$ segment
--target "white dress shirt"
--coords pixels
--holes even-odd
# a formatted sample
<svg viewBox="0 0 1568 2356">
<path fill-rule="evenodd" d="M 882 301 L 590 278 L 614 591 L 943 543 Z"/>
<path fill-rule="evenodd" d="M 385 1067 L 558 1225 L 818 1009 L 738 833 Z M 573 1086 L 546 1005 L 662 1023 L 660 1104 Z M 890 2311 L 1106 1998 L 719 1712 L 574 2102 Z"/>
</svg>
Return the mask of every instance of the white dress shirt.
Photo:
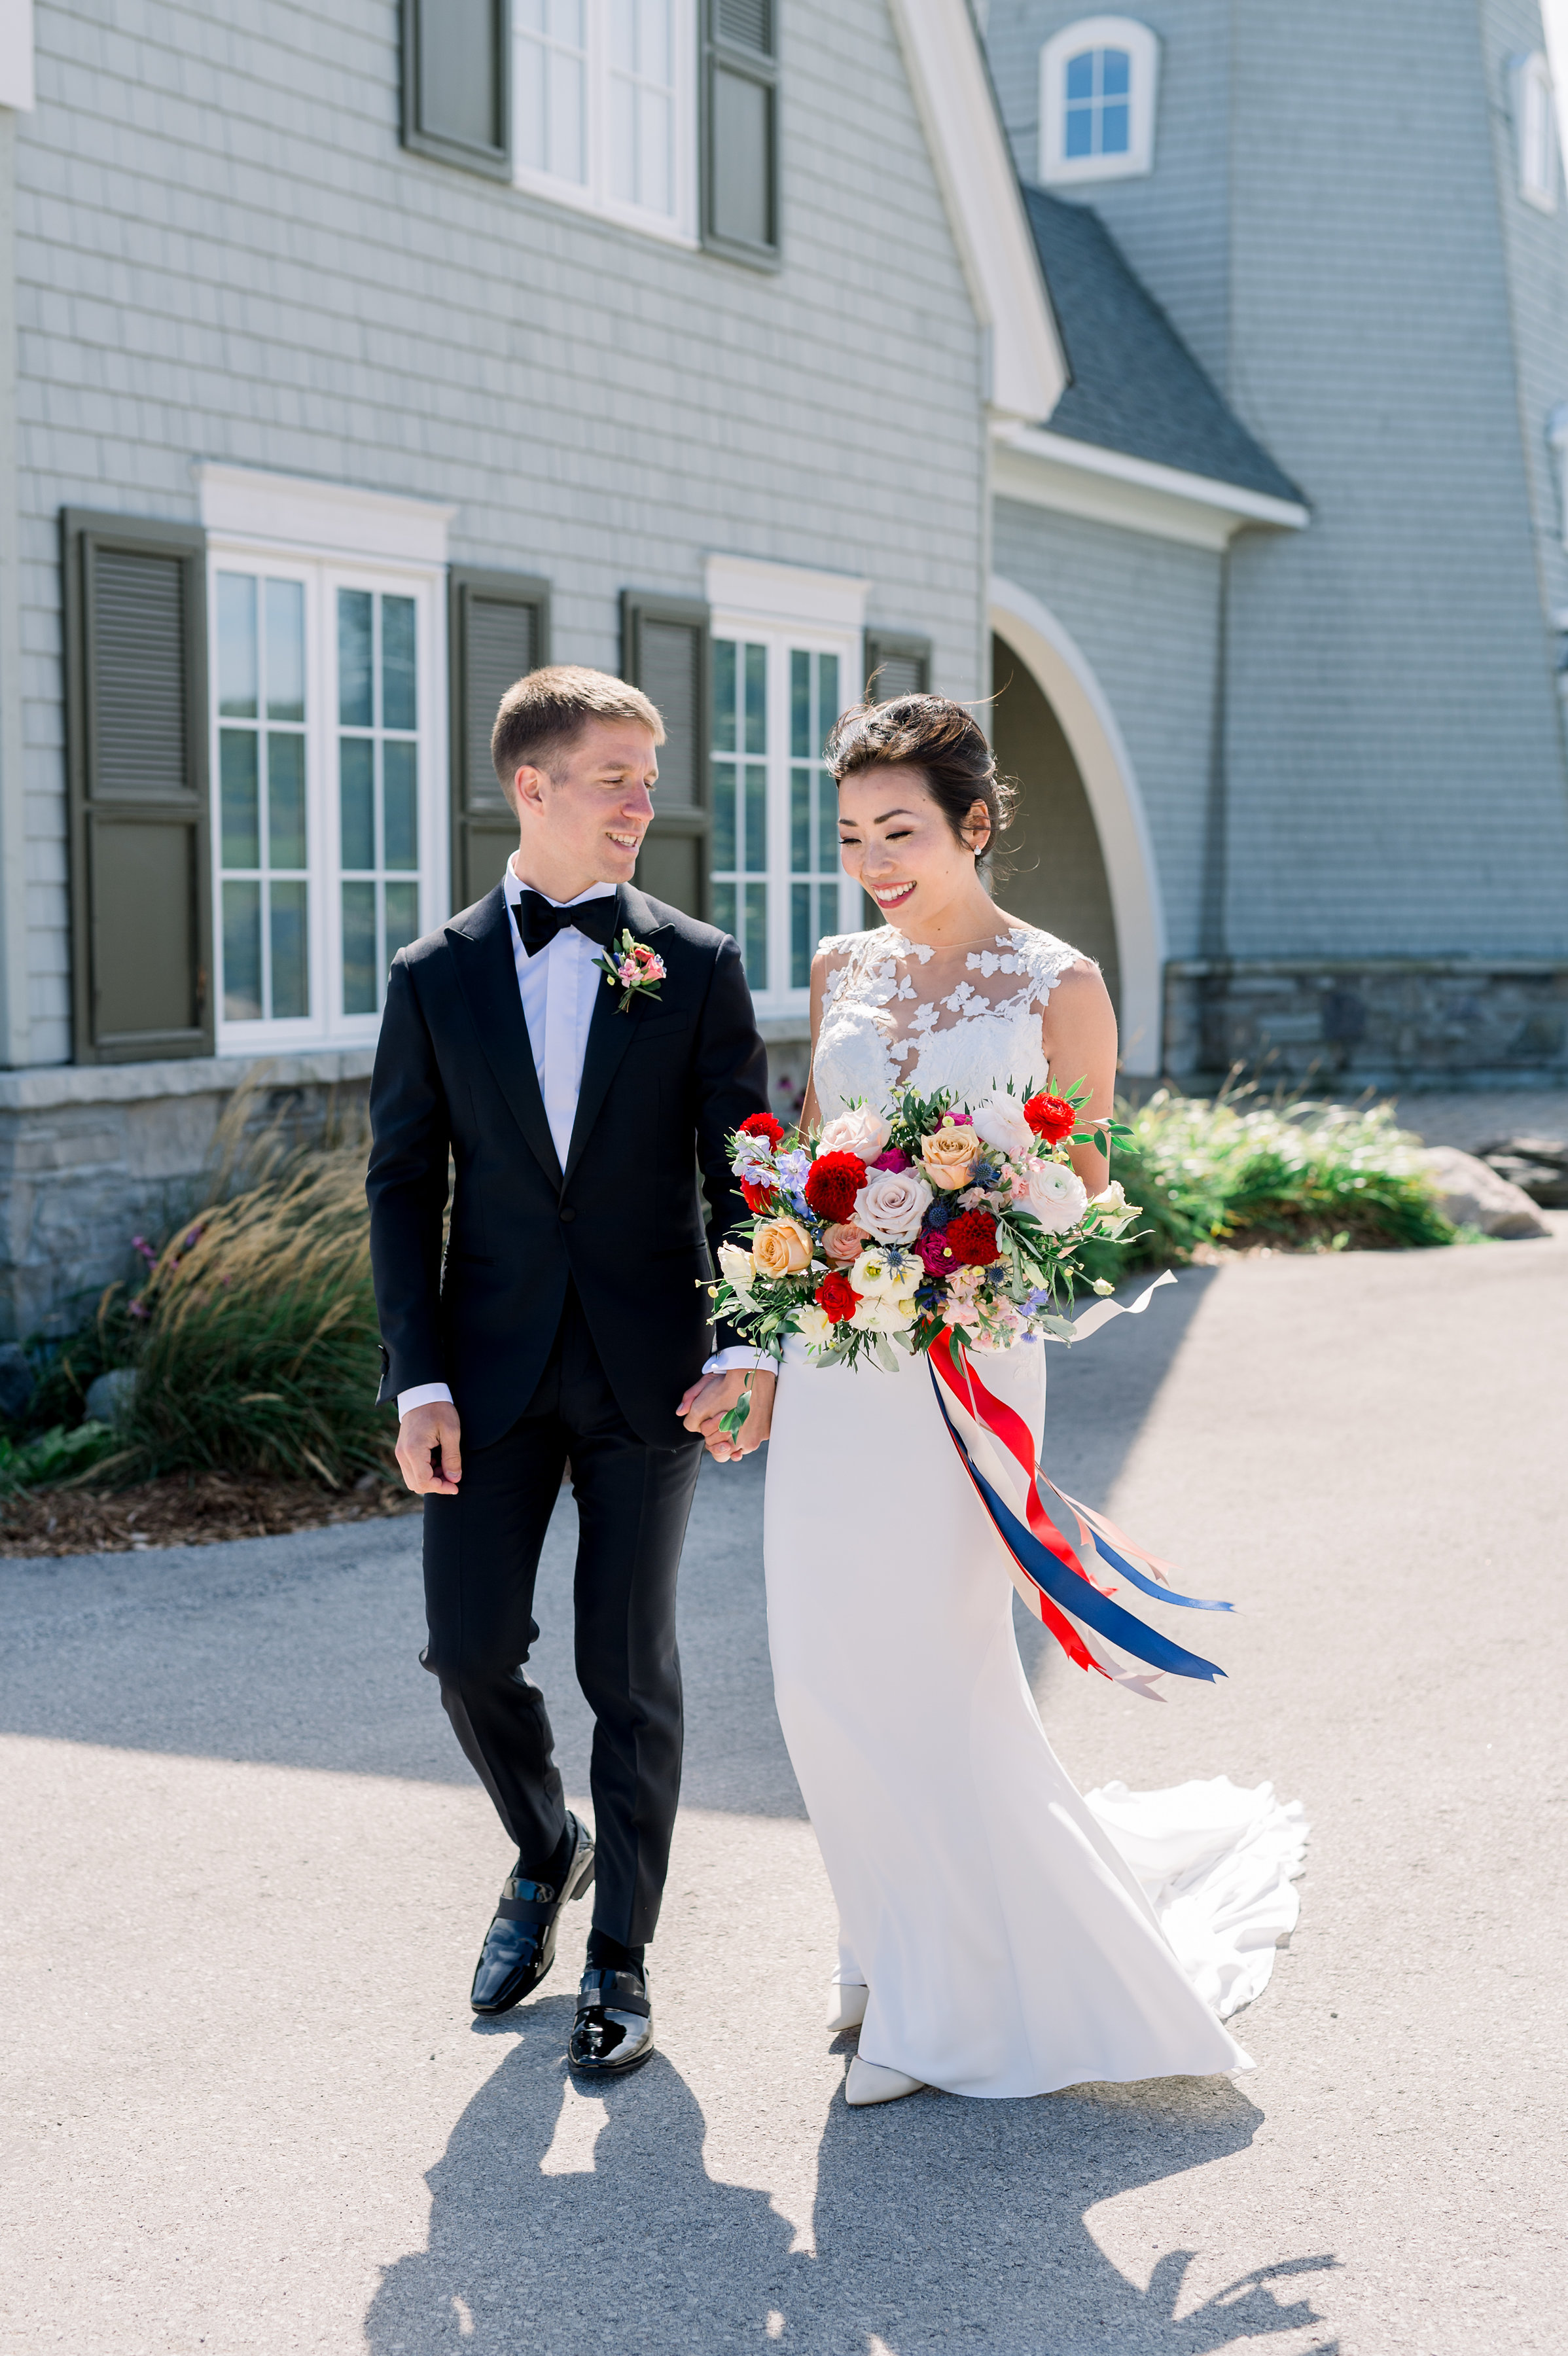
<svg viewBox="0 0 1568 2356">
<path fill-rule="evenodd" d="M 510 923 L 519 990 L 547 1119 L 562 1170 L 565 1168 L 578 1102 L 584 1061 L 596 991 L 607 985 L 594 960 L 605 952 L 575 926 L 563 926 L 548 944 L 530 957 L 514 919 Z M 747 1348 L 731 1347 L 707 1361 L 703 1373 L 775 1365 L 776 1361 Z M 413 1387 L 397 1394 L 399 1419 L 417 1406 L 453 1398 L 446 1382 Z M 541 893 L 553 907 L 574 907 L 616 894 L 614 884 L 601 881 L 565 903 Z M 503 892 L 509 909 L 516 907 L 528 885 L 515 873 L 515 852 L 503 875 Z"/>
</svg>

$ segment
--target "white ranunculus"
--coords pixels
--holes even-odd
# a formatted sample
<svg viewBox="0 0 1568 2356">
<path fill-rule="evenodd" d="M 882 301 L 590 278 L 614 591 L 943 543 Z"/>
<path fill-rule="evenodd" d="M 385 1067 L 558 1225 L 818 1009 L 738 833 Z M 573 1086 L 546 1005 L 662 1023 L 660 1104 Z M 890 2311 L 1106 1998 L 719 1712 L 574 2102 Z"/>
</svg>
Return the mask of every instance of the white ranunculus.
<svg viewBox="0 0 1568 2356">
<path fill-rule="evenodd" d="M 887 1253 L 874 1244 L 863 1250 L 847 1271 L 849 1281 L 854 1290 L 865 1298 L 880 1297 L 907 1288 L 908 1280 L 905 1271 L 890 1267 Z"/>
<path fill-rule="evenodd" d="M 1109 1216 L 1120 1216 L 1126 1213 L 1129 1207 L 1121 1182 L 1112 1181 L 1091 1199 L 1091 1207 Z"/>
<path fill-rule="evenodd" d="M 817 1145 L 818 1154 L 837 1151 L 852 1152 L 869 1164 L 886 1150 L 892 1131 L 886 1119 L 867 1107 L 860 1106 L 843 1113 L 825 1124 Z"/>
<path fill-rule="evenodd" d="M 730 1240 L 720 1243 L 718 1253 L 721 1275 L 742 1297 L 749 1299 L 755 1274 L 754 1265 L 750 1253 Z"/>
<path fill-rule="evenodd" d="M 1086 1214 L 1088 1204 L 1087 1190 L 1069 1165 L 1039 1156 L 1030 1163 L 1025 1206 L 1047 1231 L 1063 1233 L 1078 1226 Z"/>
<path fill-rule="evenodd" d="M 878 1292 L 863 1295 L 850 1322 L 854 1327 L 868 1332 L 893 1334 L 906 1330 L 914 1321 L 918 1310 L 913 1292 Z"/>
<path fill-rule="evenodd" d="M 918 1235 L 927 1211 L 934 1199 L 931 1188 L 913 1168 L 898 1172 L 872 1170 L 865 1185 L 855 1196 L 854 1221 L 879 1243 L 899 1245 L 911 1245 Z"/>
<path fill-rule="evenodd" d="M 972 1126 L 977 1135 L 988 1144 L 1004 1154 L 1026 1155 L 1032 1152 L 1035 1141 L 1019 1101 L 1004 1095 L 993 1098 L 972 1113 Z"/>
<path fill-rule="evenodd" d="M 808 1348 L 821 1347 L 830 1340 L 834 1331 L 834 1323 L 825 1312 L 812 1304 L 795 1312 L 795 1329 Z"/>
</svg>

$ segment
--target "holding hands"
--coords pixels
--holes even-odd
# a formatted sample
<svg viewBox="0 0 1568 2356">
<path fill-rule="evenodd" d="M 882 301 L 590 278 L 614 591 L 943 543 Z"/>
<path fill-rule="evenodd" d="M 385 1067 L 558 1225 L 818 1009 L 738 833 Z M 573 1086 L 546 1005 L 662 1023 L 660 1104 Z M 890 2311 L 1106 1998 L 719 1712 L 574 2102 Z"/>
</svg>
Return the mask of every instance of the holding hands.
<svg viewBox="0 0 1568 2356">
<path fill-rule="evenodd" d="M 768 1438 L 776 1382 L 774 1372 L 761 1369 L 750 1373 L 740 1370 L 705 1375 L 687 1389 L 676 1408 L 687 1430 L 699 1435 L 716 1462 L 725 1462 L 750 1454 Z M 719 1429 L 721 1419 L 739 1402 L 749 1385 L 749 1402 L 746 1421 L 734 1436 Z"/>
</svg>

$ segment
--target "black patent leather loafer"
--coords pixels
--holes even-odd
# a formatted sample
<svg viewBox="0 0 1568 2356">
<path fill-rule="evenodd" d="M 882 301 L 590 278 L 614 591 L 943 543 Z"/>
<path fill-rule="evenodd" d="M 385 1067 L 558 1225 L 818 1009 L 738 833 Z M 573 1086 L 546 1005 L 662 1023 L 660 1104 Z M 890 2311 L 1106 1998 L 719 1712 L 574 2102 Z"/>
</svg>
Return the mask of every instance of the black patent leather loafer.
<svg viewBox="0 0 1568 2356">
<path fill-rule="evenodd" d="M 585 1893 L 595 1879 L 595 1845 L 592 1834 L 574 1815 L 567 1819 L 573 1843 L 560 1886 L 532 1880 L 514 1873 L 505 1883 L 475 1971 L 470 1997 L 473 2011 L 483 2016 L 495 2016 L 511 2009 L 540 1984 L 555 1960 L 560 1907 Z"/>
<path fill-rule="evenodd" d="M 629 2073 L 650 2060 L 656 2047 L 645 1977 L 633 1971 L 590 1968 L 583 1975 L 568 2050 L 569 2065 L 579 2076 L 596 2079 Z"/>
</svg>

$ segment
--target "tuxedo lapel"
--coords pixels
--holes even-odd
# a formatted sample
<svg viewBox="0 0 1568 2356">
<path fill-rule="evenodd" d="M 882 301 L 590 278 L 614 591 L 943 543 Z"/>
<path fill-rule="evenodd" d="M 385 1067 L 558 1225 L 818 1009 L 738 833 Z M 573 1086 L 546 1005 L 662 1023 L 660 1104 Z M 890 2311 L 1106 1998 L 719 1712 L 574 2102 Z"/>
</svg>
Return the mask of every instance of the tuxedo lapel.
<svg viewBox="0 0 1568 2356">
<path fill-rule="evenodd" d="M 564 1183 L 569 1183 L 643 1011 L 640 995 L 634 992 L 631 1004 L 623 1014 L 618 991 L 606 981 L 597 990 L 585 1048 L 577 1107 L 570 1141 Z M 632 885 L 624 884 L 618 888 L 612 955 L 618 949 L 622 929 L 629 929 L 636 940 L 644 941 L 660 926 L 649 904 Z"/>
<path fill-rule="evenodd" d="M 481 903 L 469 929 L 446 928 L 459 983 L 484 1055 L 521 1132 L 552 1184 L 558 1192 L 564 1182 L 539 1084 L 532 1046 L 521 1004 L 512 940 L 512 920 L 500 885 Z"/>
</svg>

